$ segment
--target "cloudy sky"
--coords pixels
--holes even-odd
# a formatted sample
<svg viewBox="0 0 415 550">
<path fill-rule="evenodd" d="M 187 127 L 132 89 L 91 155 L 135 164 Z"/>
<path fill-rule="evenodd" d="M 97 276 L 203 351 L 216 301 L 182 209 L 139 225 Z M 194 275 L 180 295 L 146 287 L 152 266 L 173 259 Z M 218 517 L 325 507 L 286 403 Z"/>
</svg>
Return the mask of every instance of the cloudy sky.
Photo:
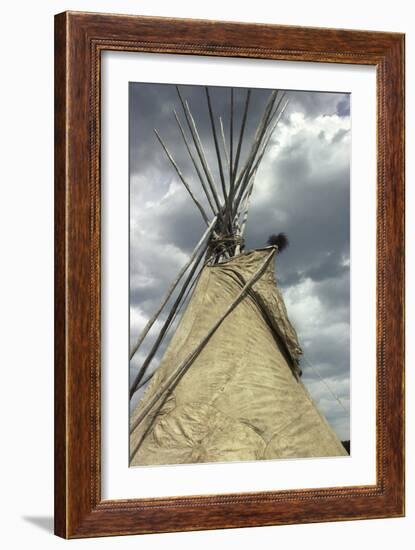
<svg viewBox="0 0 415 550">
<path fill-rule="evenodd" d="M 304 354 L 301 364 L 304 382 L 317 404 L 342 440 L 349 439 L 349 315 L 350 279 L 349 275 L 350 173 L 350 103 L 348 94 L 317 92 L 286 91 L 290 101 L 264 157 L 256 178 L 245 235 L 247 248 L 263 247 L 271 233 L 286 232 L 291 245 L 277 260 L 276 271 L 278 283 L 283 293 L 290 318 L 297 331 Z M 202 219 L 157 141 L 153 129 L 158 130 L 171 153 L 195 192 L 201 188 L 185 150 L 173 114 L 174 109 L 184 119 L 174 85 L 130 83 L 130 341 L 134 342 L 179 270 L 188 258 L 205 227 Z M 213 172 L 214 163 L 214 149 L 204 89 L 197 86 L 182 86 L 181 91 L 188 100 Z M 270 92 L 256 89 L 252 92 L 245 143 L 250 143 Z M 230 88 L 210 88 L 216 117 L 222 116 L 227 134 L 230 104 Z M 151 347 L 152 340 L 163 322 L 162 316 L 131 363 L 132 378 Z M 235 121 L 241 120 L 246 90 L 235 89 Z M 155 368 L 168 342 L 168 337 L 151 367 Z"/>
</svg>

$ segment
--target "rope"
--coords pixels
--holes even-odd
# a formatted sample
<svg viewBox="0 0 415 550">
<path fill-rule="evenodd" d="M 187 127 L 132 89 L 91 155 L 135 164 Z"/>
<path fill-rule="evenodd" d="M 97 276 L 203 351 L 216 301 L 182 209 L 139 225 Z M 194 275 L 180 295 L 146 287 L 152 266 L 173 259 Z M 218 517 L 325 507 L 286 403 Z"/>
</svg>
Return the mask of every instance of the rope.
<svg viewBox="0 0 415 550">
<path fill-rule="evenodd" d="M 217 256 L 218 261 L 224 253 L 224 251 L 230 251 L 243 248 L 244 244 L 244 239 L 240 234 L 236 233 L 223 234 L 219 233 L 214 233 L 209 242 L 209 249 L 212 255 L 213 256 Z"/>
<path fill-rule="evenodd" d="M 229 234 L 225 235 L 220 234 L 216 235 L 213 235 L 210 240 L 210 244 L 211 243 L 216 246 L 219 246 L 223 244 L 226 245 L 227 243 L 234 244 L 240 244 L 243 242 L 243 238 L 240 235 L 236 234 Z"/>
<path fill-rule="evenodd" d="M 331 388 L 325 379 L 324 379 L 315 366 L 313 366 L 309 360 L 304 357 L 303 358 L 303 359 L 311 368 L 323 383 L 332 396 L 339 404 L 347 415 L 349 412 L 345 407 L 343 403 L 337 394 Z"/>
</svg>

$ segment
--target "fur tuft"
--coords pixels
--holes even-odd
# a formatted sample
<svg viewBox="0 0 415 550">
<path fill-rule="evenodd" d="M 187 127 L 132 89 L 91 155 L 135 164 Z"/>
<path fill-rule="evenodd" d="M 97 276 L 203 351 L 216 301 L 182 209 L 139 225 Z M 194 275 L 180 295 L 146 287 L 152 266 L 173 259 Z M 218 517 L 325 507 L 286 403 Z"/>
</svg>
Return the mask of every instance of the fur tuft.
<svg viewBox="0 0 415 550">
<path fill-rule="evenodd" d="M 287 236 L 283 233 L 278 233 L 280 234 L 272 234 L 268 239 L 268 245 L 273 246 L 277 246 L 278 248 L 278 252 L 280 253 L 281 252 L 288 247 L 289 243 Z"/>
</svg>

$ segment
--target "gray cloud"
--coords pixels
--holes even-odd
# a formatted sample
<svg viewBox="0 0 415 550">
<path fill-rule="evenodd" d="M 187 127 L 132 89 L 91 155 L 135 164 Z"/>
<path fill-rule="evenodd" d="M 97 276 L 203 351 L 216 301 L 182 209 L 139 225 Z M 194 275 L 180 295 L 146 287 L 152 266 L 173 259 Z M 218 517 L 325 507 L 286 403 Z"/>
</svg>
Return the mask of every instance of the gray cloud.
<svg viewBox="0 0 415 550">
<path fill-rule="evenodd" d="M 314 399 L 342 439 L 349 439 L 349 255 L 350 192 L 349 188 L 350 144 L 349 94 L 289 91 L 290 102 L 258 173 L 249 214 L 246 237 L 247 247 L 262 247 L 271 233 L 283 231 L 289 236 L 290 246 L 278 259 L 276 267 L 277 279 L 285 298 L 289 314 L 296 327 L 304 351 L 303 380 Z M 173 109 L 183 118 L 181 107 L 173 85 L 131 83 L 130 88 L 130 240 L 131 244 L 130 275 L 131 337 L 132 341 L 157 306 L 161 297 L 201 236 L 204 224 L 156 139 L 152 128 L 158 129 L 184 174 L 196 191 L 200 185 L 184 147 L 174 120 Z M 218 174 L 203 87 L 181 86 L 183 94 L 189 102 L 214 175 Z M 268 90 L 253 90 L 245 142 L 251 139 L 269 94 Z M 225 88 L 213 88 L 211 93 L 216 115 L 223 118 L 226 136 L 229 132 L 228 119 L 231 92 Z M 235 92 L 236 121 L 240 121 L 246 94 L 241 88 Z M 321 382 L 319 375 L 323 377 L 337 393 L 347 412 L 343 410 Z M 151 345 L 151 337 L 130 369 L 135 371 Z M 199 194 L 201 201 L 207 211 L 209 207 Z"/>
<path fill-rule="evenodd" d="M 337 104 L 337 113 L 339 116 L 346 117 L 350 116 L 350 101 L 348 96 L 347 96 Z"/>
</svg>

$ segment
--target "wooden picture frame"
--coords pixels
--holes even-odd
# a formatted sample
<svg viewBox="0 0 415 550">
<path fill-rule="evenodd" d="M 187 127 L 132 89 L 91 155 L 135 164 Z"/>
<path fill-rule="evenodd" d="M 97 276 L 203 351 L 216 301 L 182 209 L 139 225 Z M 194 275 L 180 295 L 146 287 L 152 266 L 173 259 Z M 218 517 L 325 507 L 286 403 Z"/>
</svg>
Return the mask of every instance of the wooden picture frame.
<svg viewBox="0 0 415 550">
<path fill-rule="evenodd" d="M 55 17 L 55 454 L 55 534 L 65 538 L 117 535 L 391 517 L 404 516 L 404 34 L 157 18 L 120 15 L 64 12 Z M 101 501 L 100 414 L 101 405 L 100 366 L 100 54 L 106 50 L 167 53 L 371 65 L 377 68 L 377 351 L 376 485 L 370 486 L 324 488 L 239 494 Z"/>
</svg>

